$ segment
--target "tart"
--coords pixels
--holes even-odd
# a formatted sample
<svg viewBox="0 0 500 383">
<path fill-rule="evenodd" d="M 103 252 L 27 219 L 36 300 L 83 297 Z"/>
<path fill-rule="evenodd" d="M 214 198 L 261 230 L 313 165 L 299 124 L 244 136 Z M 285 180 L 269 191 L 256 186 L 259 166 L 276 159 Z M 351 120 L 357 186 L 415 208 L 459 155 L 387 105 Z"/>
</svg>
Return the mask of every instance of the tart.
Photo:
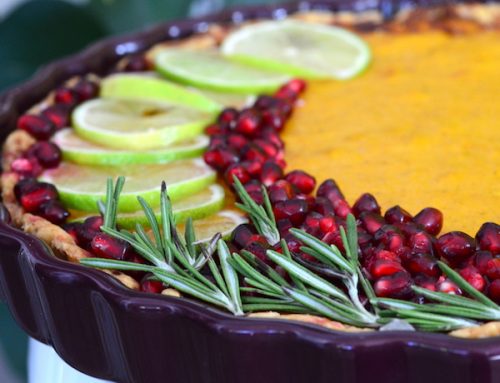
<svg viewBox="0 0 500 383">
<path fill-rule="evenodd" d="M 190 247 L 193 226 L 188 219 L 184 243 L 175 229 L 176 204 L 202 191 L 214 180 L 197 160 L 179 159 L 158 166 L 158 174 L 173 174 L 167 190 L 147 188 L 141 180 L 120 194 L 123 182 L 108 182 L 106 193 L 77 172 L 95 175 L 96 165 L 61 161 L 61 134 L 70 135 L 67 131 L 57 132 L 55 141 L 47 142 L 58 125 L 66 127 L 70 109 L 76 134 L 90 146 L 110 142 L 94 159 L 130 157 L 118 152 L 126 145 L 150 151 L 150 142 L 164 139 L 163 146 L 181 142 L 175 153 L 185 154 L 206 115 L 192 110 L 193 104 L 209 116 L 213 111 L 208 102 L 175 89 L 189 107 L 169 107 L 169 113 L 189 116 L 189 123 L 174 122 L 175 134 L 145 137 L 132 126 L 118 135 L 112 128 L 125 105 L 148 117 L 162 116 L 164 104 L 149 100 L 130 98 L 103 102 L 97 95 L 111 79 L 145 77 L 161 81 L 149 73 L 155 63 L 176 81 L 186 80 L 160 66 L 165 51 L 211 52 L 244 28 L 259 28 L 259 22 L 237 27 L 215 24 L 204 33 L 178 41 L 156 44 L 140 55 L 121 59 L 110 76 L 90 74 L 68 80 L 18 119 L 18 128 L 7 137 L 3 154 L 2 194 L 13 224 L 43 240 L 61 258 L 106 270 L 129 288 L 182 298 L 175 304 L 184 305 L 187 297 L 194 297 L 239 315 L 245 312 L 252 317 L 289 319 L 341 331 L 372 332 L 377 328 L 455 331 L 450 334 L 465 337 L 489 337 L 498 335 L 497 311 L 499 226 L 495 222 L 495 166 L 496 162 L 494 119 L 498 114 L 494 97 L 496 86 L 494 41 L 498 36 L 498 6 L 458 6 L 402 13 L 389 23 L 373 12 L 360 15 L 306 12 L 292 16 L 302 25 L 339 25 L 356 33 L 373 48 L 373 64 L 358 79 L 341 81 L 292 79 L 280 86 L 271 85 L 275 78 L 269 75 L 272 95 L 260 95 L 249 107 L 225 107 L 204 130 L 210 141 L 202 158 L 219 174 L 227 196 L 235 193 L 242 211 L 248 213 L 249 223 L 236 226 L 225 244 L 218 240 L 218 265 L 207 252 L 214 251 L 216 237 L 197 250 Z M 173 254 L 187 270 L 163 268 L 155 263 L 155 245 L 166 242 L 162 235 L 175 244 L 160 251 Z M 122 234 L 116 228 L 139 219 L 134 210 L 146 204 L 143 224 L 152 228 L 150 237 L 140 237 L 141 229 Z M 442 96 L 451 89 L 456 94 L 472 94 L 481 75 L 492 79 L 466 106 Z M 486 112 L 474 118 L 476 147 L 481 147 L 491 157 L 478 159 L 470 150 L 472 112 L 480 107 Z M 152 169 L 153 165 L 129 164 L 108 174 L 130 173 L 131 179 Z M 428 307 L 451 311 L 449 316 L 438 310 L 422 320 L 409 312 L 432 301 Z M 465 185 L 464 179 L 475 177 L 477 168 L 486 169 L 481 188 Z M 370 106 L 379 93 L 384 93 L 383 112 L 370 114 Z M 441 112 L 428 120 L 429 128 L 422 128 L 422 121 L 435 111 L 436 102 L 445 102 Z M 387 309 L 385 327 L 374 308 Z M 426 195 L 432 195 L 434 207 L 423 208 Z M 91 209 L 100 198 L 102 217 Z M 84 186 L 74 192 L 78 178 L 85 178 Z M 96 127 L 100 115 L 106 115 L 106 124 Z M 237 291 L 248 293 L 235 298 L 235 283 L 241 284 Z M 142 191 L 145 201 L 131 202 Z M 450 184 L 455 199 L 463 202 L 457 204 L 450 200 Z M 169 222 L 171 233 L 158 231 Z M 335 107 L 328 107 L 324 100 L 335 100 Z M 439 235 L 443 226 L 443 212 L 447 234 Z M 150 161 L 135 153 L 135 161 Z M 204 222 L 212 223 L 211 209 Z M 234 201 L 227 197 L 226 206 L 233 207 Z M 337 287 L 338 281 L 347 281 L 344 288 Z M 405 58 L 396 63 L 395 52 Z M 460 63 L 450 69 L 453 57 Z M 316 188 L 316 179 L 327 179 Z M 198 282 L 185 279 L 196 274 Z M 162 225 L 155 230 L 156 216 Z M 164 124 L 151 129 L 162 131 Z M 445 292 L 456 298 L 443 298 Z M 67 225 L 67 218 L 78 219 Z"/>
</svg>

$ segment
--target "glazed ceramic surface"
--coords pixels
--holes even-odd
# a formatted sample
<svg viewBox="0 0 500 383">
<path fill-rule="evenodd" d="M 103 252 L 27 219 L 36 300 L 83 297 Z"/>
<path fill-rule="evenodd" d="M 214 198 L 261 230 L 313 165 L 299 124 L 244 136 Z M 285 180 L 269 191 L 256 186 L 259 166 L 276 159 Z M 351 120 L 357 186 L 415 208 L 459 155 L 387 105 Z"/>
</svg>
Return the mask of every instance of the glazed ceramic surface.
<svg viewBox="0 0 500 383">
<path fill-rule="evenodd" d="M 226 383 L 266 382 L 281 383 L 363 382 L 378 383 L 404 382 L 477 383 L 500 382 L 500 338 L 473 341 L 452 338 L 445 335 L 408 332 L 341 333 L 310 325 L 276 320 L 237 318 L 194 301 L 131 291 L 102 272 L 57 259 L 41 241 L 16 229 L 9 224 L 8 215 L 2 210 L 0 225 L 0 299 L 6 301 L 16 320 L 30 336 L 53 347 L 68 364 L 89 375 L 122 383 L 198 383 L 203 382 Z M 262 17 L 280 18 L 298 10 L 319 9 L 349 9 L 360 10 L 376 6 L 389 18 L 402 6 L 412 4 L 389 1 L 363 1 L 346 3 L 314 1 L 296 3 L 278 7 L 259 7 L 235 9 L 201 20 L 182 21 L 161 25 L 143 32 L 101 41 L 80 54 L 54 63 L 40 70 L 31 80 L 0 96 L 0 135 L 3 139 L 14 128 L 17 117 L 60 83 L 71 76 L 91 72 L 102 74 L 123 55 L 141 51 L 162 40 L 181 38 L 206 29 L 209 22 L 239 22 L 246 19 Z"/>
</svg>

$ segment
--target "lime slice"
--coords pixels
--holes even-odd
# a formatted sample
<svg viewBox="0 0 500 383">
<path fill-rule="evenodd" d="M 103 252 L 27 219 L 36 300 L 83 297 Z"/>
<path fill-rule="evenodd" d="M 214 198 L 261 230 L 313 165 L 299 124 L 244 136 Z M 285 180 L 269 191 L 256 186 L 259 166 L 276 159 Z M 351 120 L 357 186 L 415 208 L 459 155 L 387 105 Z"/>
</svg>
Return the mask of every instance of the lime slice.
<svg viewBox="0 0 500 383">
<path fill-rule="evenodd" d="M 250 107 L 255 101 L 257 97 L 254 95 L 246 94 L 242 94 L 223 92 L 191 87 L 187 88 L 195 92 L 200 93 L 216 102 L 224 107 L 231 107 L 239 109 L 242 109 L 246 107 Z"/>
<path fill-rule="evenodd" d="M 336 27 L 290 20 L 257 23 L 243 27 L 229 35 L 224 41 L 221 48 L 223 54 L 231 57 L 238 61 L 264 69 L 274 70 L 291 75 L 309 78 L 324 78 L 347 79 L 354 77 L 366 68 L 371 59 L 370 49 L 364 41 L 349 31 Z"/>
<path fill-rule="evenodd" d="M 185 222 L 189 216 L 194 220 L 196 220 L 207 217 L 216 213 L 221 210 L 224 205 L 224 199 L 225 195 L 224 190 L 220 185 L 214 184 L 199 192 L 183 198 L 173 203 L 173 213 L 177 223 Z M 148 222 L 143 210 L 135 212 L 118 214 L 117 221 L 121 228 L 134 229 L 136 222 L 148 227 Z M 82 221 L 86 218 L 92 215 L 87 212 L 75 211 L 71 211 L 71 221 Z M 156 207 L 155 214 L 160 223 L 160 211 Z"/>
<path fill-rule="evenodd" d="M 104 147 L 82 139 L 76 133 L 73 129 L 63 129 L 54 135 L 53 140 L 61 149 L 63 153 L 63 158 L 67 161 L 80 164 L 95 165 L 114 165 L 135 164 L 164 163 L 181 159 L 194 158 L 199 156 L 203 153 L 209 142 L 209 138 L 205 135 L 201 135 L 189 140 L 172 144 L 163 148 L 144 150 L 121 150 Z"/>
<path fill-rule="evenodd" d="M 247 66 L 230 60 L 222 56 L 217 51 L 195 51 L 176 49 L 169 49 L 157 55 L 155 62 L 156 68 L 161 74 L 176 81 L 202 88 L 220 91 L 239 93 L 262 93 L 273 92 L 289 79 L 288 76 Z"/>
<path fill-rule="evenodd" d="M 90 141 L 109 147 L 121 149 L 146 149 L 162 147 L 179 141 L 191 139 L 202 133 L 205 127 L 213 121 L 215 114 L 196 109 L 169 103 L 137 100 L 95 99 L 86 102 L 77 107 L 73 114 L 73 125 L 79 136 Z"/>
<path fill-rule="evenodd" d="M 45 171 L 40 178 L 44 181 L 51 183 L 57 187 L 62 201 L 67 208 L 91 212 L 96 211 L 97 201 L 105 199 L 106 182 L 109 177 L 116 178 L 120 175 L 126 177 L 125 185 L 119 201 L 119 211 L 124 212 L 134 212 L 141 208 L 136 198 L 139 194 L 153 207 L 159 206 L 160 186 L 163 180 L 167 183 L 168 191 L 170 198 L 175 201 L 202 190 L 214 182 L 217 174 L 199 158 L 190 160 L 184 160 L 163 164 L 132 165 L 118 166 L 104 166 L 78 165 L 63 161 L 57 168 Z"/>
<path fill-rule="evenodd" d="M 220 233 L 222 234 L 223 238 L 228 238 L 234 229 L 239 225 L 248 221 L 241 212 L 234 210 L 223 210 L 218 213 L 202 219 L 196 220 L 193 223 L 197 240 L 196 243 L 201 243 L 209 241 L 215 234 Z M 185 228 L 183 224 L 178 225 L 179 232 L 184 232 Z"/>
<path fill-rule="evenodd" d="M 174 104 L 183 105 L 199 109 L 218 112 L 223 107 L 219 103 L 199 93 L 190 91 L 184 87 L 168 81 L 154 74 L 117 74 L 106 77 L 101 83 L 100 96 L 104 98 L 127 99 L 138 99 L 156 101 L 164 101 Z"/>
</svg>

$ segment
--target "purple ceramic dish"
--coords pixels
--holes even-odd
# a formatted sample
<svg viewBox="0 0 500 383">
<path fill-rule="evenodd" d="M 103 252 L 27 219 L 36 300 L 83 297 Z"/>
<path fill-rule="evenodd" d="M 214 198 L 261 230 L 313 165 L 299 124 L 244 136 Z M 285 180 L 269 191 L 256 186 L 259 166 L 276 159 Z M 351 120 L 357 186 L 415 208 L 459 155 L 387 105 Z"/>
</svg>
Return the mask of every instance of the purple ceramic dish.
<svg viewBox="0 0 500 383">
<path fill-rule="evenodd" d="M 238 383 L 271 382 L 275 383 L 370 382 L 406 382 L 475 383 L 500 382 L 500 339 L 464 340 L 443 335 L 409 332 L 388 332 L 348 334 L 296 322 L 278 320 L 238 318 L 191 300 L 139 293 L 128 289 L 102 272 L 57 259 L 43 242 L 10 226 L 7 211 L 0 209 L 0 299 L 6 301 L 16 320 L 30 336 L 52 346 L 65 361 L 86 374 L 123 383 L 191 382 Z M 56 62 L 39 71 L 31 80 L 0 97 L 0 134 L 3 139 L 14 127 L 17 116 L 68 77 L 89 72 L 103 73 L 121 56 L 146 49 L 154 43 L 167 39 L 180 38 L 205 28 L 208 22 L 233 22 L 254 17 L 279 17 L 301 9 L 320 8 L 361 10 L 374 2 L 338 3 L 312 1 L 277 7 L 241 8 L 203 19 L 165 24 L 141 33 L 104 40 L 75 56 Z M 397 8 L 394 1 L 381 1 L 377 7 L 390 17 Z"/>
</svg>

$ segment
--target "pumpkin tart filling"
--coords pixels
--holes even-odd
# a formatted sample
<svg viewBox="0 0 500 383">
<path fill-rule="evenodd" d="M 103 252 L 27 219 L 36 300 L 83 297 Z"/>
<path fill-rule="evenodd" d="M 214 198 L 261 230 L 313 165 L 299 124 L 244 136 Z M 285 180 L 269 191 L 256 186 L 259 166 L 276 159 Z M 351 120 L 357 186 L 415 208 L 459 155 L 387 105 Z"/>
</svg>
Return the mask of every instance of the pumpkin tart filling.
<svg viewBox="0 0 500 383">
<path fill-rule="evenodd" d="M 280 135 L 286 147 L 285 159 L 280 147 L 274 164 L 262 166 L 259 174 L 269 173 L 270 180 L 261 175 L 262 183 L 268 187 L 278 225 L 284 222 L 271 188 L 282 179 L 301 191 L 301 199 L 311 202 L 315 181 L 333 178 L 343 190 L 342 206 L 328 217 L 310 217 L 321 228 L 328 224 L 347 227 L 347 240 L 338 233 L 338 242 L 328 242 L 349 253 L 349 213 L 353 212 L 363 228 L 358 233 L 362 250 L 362 237 L 374 234 L 387 238 L 386 248 L 373 249 L 373 253 L 384 252 L 385 258 L 368 261 L 361 266 L 380 298 L 406 298 L 401 295 L 385 294 L 383 284 L 388 280 L 387 265 L 394 267 L 397 274 L 418 271 L 422 288 L 429 279 L 439 291 L 476 298 L 486 309 L 499 313 L 498 305 L 482 294 L 469 289 L 477 288 L 498 303 L 500 292 L 490 292 L 495 282 L 500 290 L 500 271 L 498 219 L 500 194 L 498 186 L 500 155 L 498 148 L 500 105 L 498 98 L 500 50 L 500 5 L 461 5 L 403 12 L 391 21 L 384 22 L 378 13 L 303 13 L 292 17 L 309 23 L 338 25 L 356 32 L 370 47 L 373 59 L 364 72 L 355 78 L 343 81 L 307 80 L 307 91 L 303 92 L 304 81 L 292 80 L 274 95 L 293 92 L 301 96 Z M 63 225 L 26 208 L 19 185 L 28 164 L 19 162 L 37 140 L 23 130 L 16 130 L 6 140 L 3 151 L 2 198 L 15 224 L 46 242 L 60 258 L 75 262 L 93 258 L 108 251 L 98 247 L 94 238 L 91 246 L 82 246 L 77 226 Z M 242 284 L 250 293 L 244 303 L 253 308 L 243 311 L 251 317 L 282 318 L 310 323 L 341 331 L 371 331 L 378 326 L 363 325 L 361 320 L 341 321 L 345 312 L 329 314 L 318 299 L 331 300 L 316 291 L 312 296 L 288 289 L 289 280 L 303 287 L 300 277 L 288 269 L 289 263 L 278 254 L 271 255 L 273 260 L 256 260 L 255 267 L 265 271 L 276 262 L 276 270 L 265 274 L 274 281 L 283 281 L 285 294 L 304 305 L 288 305 L 279 313 L 253 298 L 260 290 Z M 389 242 L 401 233 L 387 228 L 372 233 L 363 213 L 380 212 L 380 207 L 411 221 L 421 211 L 426 206 L 436 207 L 445 217 L 441 233 L 470 233 L 436 237 L 442 227 L 426 229 L 422 239 L 446 261 L 440 271 L 434 259 L 431 272 L 411 258 L 404 263 L 406 270 L 389 256 Z M 236 167 L 217 168 L 213 143 L 220 137 L 212 124 L 205 131 L 212 141 L 204 159 L 219 172 L 221 183 L 227 183 L 225 207 L 234 208 L 233 190 L 254 224 L 232 231 L 229 251 L 249 250 L 251 245 L 239 246 L 236 236 L 244 230 L 253 233 L 250 241 L 258 247 L 264 236 L 258 229 L 253 214 L 258 209 L 241 194 L 265 206 L 265 200 L 253 197 L 260 189 L 251 190 L 251 181 Z M 164 49 L 179 48 L 197 51 L 213 50 L 233 31 L 233 27 L 214 25 L 208 32 L 179 41 L 159 44 L 142 56 L 122 59 L 115 68 L 119 71 L 147 71 Z M 101 266 L 130 288 L 173 296 L 200 296 L 184 292 L 178 279 L 143 278 L 145 273 Z M 473 253 L 476 245 L 473 238 L 481 227 L 491 240 L 485 246 L 482 241 L 470 263 L 483 256 L 489 268 L 484 275 L 467 274 L 464 259 L 457 260 L 443 251 L 445 241 L 457 240 Z M 493 314 L 476 323 L 457 320 L 447 330 L 455 329 L 450 335 L 468 338 L 500 336 L 500 326 Z M 55 90 L 28 113 L 40 113 L 72 96 Z M 102 224 L 106 235 L 126 220 L 92 217 L 96 235 L 108 238 L 100 230 Z M 300 264 L 324 277 L 326 271 L 315 264 L 313 242 L 309 254 L 305 254 Z M 358 306 L 365 305 L 370 288 L 357 295 L 353 303 L 369 321 L 373 314 Z M 227 284 L 223 289 L 231 290 L 227 257 L 221 256 L 220 262 Z M 329 190 L 337 190 L 328 181 L 318 188 L 318 198 L 328 199 Z M 201 231 L 209 231 L 214 221 L 204 216 L 194 226 Z M 207 261 L 202 253 L 199 257 L 188 253 L 191 266 Z M 105 212 L 117 208 L 108 196 L 114 193 L 109 183 Z M 433 298 L 426 295 L 419 300 L 412 294 L 408 302 L 421 304 Z M 89 74 L 83 80 L 96 85 L 105 80 Z M 315 176 L 300 172 L 283 175 L 285 160 L 287 169 L 300 169 Z M 65 87 L 79 86 L 83 79 L 75 78 L 66 83 Z M 277 242 L 266 244 L 265 250 L 277 250 Z M 231 115 L 236 109 L 226 109 L 218 118 Z M 229 311 L 242 315 L 231 300 Z M 232 176 L 236 176 L 246 187 L 235 185 Z M 127 261 L 141 263 L 135 253 Z M 240 272 L 244 261 L 233 261 Z M 244 129 L 250 129 L 252 119 L 246 119 Z M 461 276 L 455 277 L 449 266 L 459 271 Z M 58 201 L 53 211 L 64 211 Z M 464 278 L 469 284 L 464 287 L 457 278 Z M 377 205 L 363 212 L 364 204 Z M 328 286 L 333 295 L 338 287 Z M 68 192 L 59 189 L 63 199 Z M 219 254 L 224 253 L 224 247 L 219 245 Z M 250 252 L 259 258 L 258 249 Z M 278 253 L 288 253 L 282 248 Z"/>
</svg>

